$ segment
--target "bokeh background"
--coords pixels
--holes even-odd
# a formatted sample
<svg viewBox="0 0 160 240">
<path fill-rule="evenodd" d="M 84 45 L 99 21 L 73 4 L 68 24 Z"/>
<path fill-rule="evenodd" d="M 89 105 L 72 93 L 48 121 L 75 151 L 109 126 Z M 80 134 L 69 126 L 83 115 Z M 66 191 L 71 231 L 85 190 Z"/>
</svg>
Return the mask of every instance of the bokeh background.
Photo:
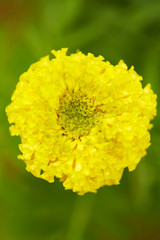
<svg viewBox="0 0 160 240">
<path fill-rule="evenodd" d="M 19 153 L 18 146 L 21 140 L 17 137 L 11 137 L 8 129 L 9 125 L 5 113 L 5 108 L 10 102 L 11 96 L 20 76 L 30 65 L 41 57 L 49 54 L 51 49 L 59 49 L 63 47 L 69 47 L 69 54 L 80 50 L 86 53 L 91 52 L 97 56 L 102 55 L 113 64 L 117 64 L 120 59 L 124 60 L 128 66 L 134 65 L 137 72 L 144 77 L 143 86 L 150 82 L 155 93 L 159 94 L 160 90 L 160 0 L 155 0 L 25 0 L 0 0 L 0 240 L 122 240 L 160 240 L 160 115 L 153 120 L 154 127 L 151 131 L 151 140 L 152 144 L 148 150 L 147 156 L 143 158 L 134 172 L 129 173 L 126 168 L 120 185 L 100 188 L 97 194 L 87 194 L 83 196 L 78 196 L 71 191 L 65 191 L 57 179 L 53 185 L 34 177 L 26 171 L 24 163 L 16 158 Z"/>
</svg>

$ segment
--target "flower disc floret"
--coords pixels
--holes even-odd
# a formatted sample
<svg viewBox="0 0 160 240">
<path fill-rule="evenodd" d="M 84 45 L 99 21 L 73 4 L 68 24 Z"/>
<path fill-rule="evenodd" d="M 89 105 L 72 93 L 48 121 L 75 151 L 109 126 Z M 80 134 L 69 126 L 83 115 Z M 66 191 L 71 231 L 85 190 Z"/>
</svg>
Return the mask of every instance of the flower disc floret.
<svg viewBox="0 0 160 240">
<path fill-rule="evenodd" d="M 97 116 L 98 111 L 94 105 L 94 100 L 90 98 L 89 100 L 82 92 L 78 91 L 79 92 L 71 92 L 73 93 L 67 92 L 60 100 L 60 104 L 59 108 L 57 112 L 59 126 L 60 125 L 64 131 L 64 135 L 65 134 L 73 139 L 77 139 L 85 135 L 89 134 L 90 130 L 95 126 L 95 120 Z"/>
<path fill-rule="evenodd" d="M 75 192 L 82 195 L 87 192 L 96 192 L 101 186 L 108 185 L 119 184 L 124 168 L 128 167 L 130 171 L 134 170 L 141 159 L 146 154 L 146 150 L 150 144 L 150 136 L 149 131 L 153 125 L 150 122 L 156 114 L 156 96 L 151 89 L 150 84 L 143 88 L 141 83 L 142 77 L 135 72 L 132 66 L 129 70 L 122 60 L 115 66 L 104 60 L 102 56 L 96 57 L 89 53 L 88 55 L 78 52 L 69 56 L 66 55 L 67 49 L 61 49 L 60 51 L 51 51 L 55 57 L 51 59 L 47 56 L 32 64 L 28 71 L 21 75 L 20 80 L 12 97 L 12 102 L 6 109 L 9 121 L 12 124 L 10 130 L 12 135 L 19 135 L 21 139 L 21 143 L 19 147 L 22 154 L 18 157 L 25 162 L 27 170 L 37 177 L 42 178 L 50 182 L 54 182 L 55 177 L 59 178 L 63 183 L 65 189 L 71 189 Z"/>
</svg>

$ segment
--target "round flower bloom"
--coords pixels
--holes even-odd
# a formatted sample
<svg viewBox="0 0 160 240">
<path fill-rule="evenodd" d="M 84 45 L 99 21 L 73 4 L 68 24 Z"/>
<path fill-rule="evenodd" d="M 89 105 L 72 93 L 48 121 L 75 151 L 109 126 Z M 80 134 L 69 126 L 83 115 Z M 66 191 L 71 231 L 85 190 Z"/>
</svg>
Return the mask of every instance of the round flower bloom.
<svg viewBox="0 0 160 240">
<path fill-rule="evenodd" d="M 10 129 L 12 135 L 20 135 L 21 141 L 19 147 L 22 154 L 18 157 L 26 163 L 26 169 L 35 176 L 53 183 L 55 177 L 60 178 L 64 185 L 65 189 L 71 189 L 75 192 L 82 195 L 87 192 L 96 192 L 101 186 L 119 184 L 124 168 L 128 167 L 129 171 L 134 170 L 142 157 L 146 154 L 146 150 L 150 144 L 150 135 L 148 131 L 151 127 L 150 121 L 156 114 L 156 98 L 149 83 L 143 90 L 141 82 L 142 78 L 135 72 L 133 65 L 129 70 L 122 60 L 115 66 L 112 65 L 101 56 L 96 57 L 88 52 L 88 56 L 80 52 L 68 56 L 66 55 L 67 49 L 63 49 L 51 52 L 55 57 L 50 60 L 48 55 L 31 66 L 28 71 L 21 75 L 20 80 L 12 97 L 12 102 L 6 109 L 9 121 L 12 125 Z"/>
</svg>

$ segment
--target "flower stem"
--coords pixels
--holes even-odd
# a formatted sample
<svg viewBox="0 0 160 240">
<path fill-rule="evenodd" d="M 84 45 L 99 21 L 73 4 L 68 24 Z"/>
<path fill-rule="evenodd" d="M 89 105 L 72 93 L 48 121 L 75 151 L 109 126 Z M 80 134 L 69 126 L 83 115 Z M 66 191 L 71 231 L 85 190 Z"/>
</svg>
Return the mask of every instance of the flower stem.
<svg viewBox="0 0 160 240">
<path fill-rule="evenodd" d="M 87 194 L 84 196 L 77 196 L 77 197 L 73 211 L 70 222 L 69 229 L 67 237 L 67 240 L 82 240 L 83 238 L 84 233 L 90 217 L 94 201 L 95 197 L 95 195 L 91 194 Z"/>
</svg>

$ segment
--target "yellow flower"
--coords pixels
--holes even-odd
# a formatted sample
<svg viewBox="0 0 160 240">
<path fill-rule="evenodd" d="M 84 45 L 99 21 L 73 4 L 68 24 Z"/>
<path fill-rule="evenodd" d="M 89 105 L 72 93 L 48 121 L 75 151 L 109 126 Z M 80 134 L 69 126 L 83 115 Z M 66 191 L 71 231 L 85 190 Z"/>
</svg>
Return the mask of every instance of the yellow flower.
<svg viewBox="0 0 160 240">
<path fill-rule="evenodd" d="M 51 59 L 47 56 L 31 66 L 28 71 L 21 75 L 20 80 L 12 97 L 12 102 L 6 109 L 9 121 L 9 123 L 13 123 L 10 129 L 12 135 L 20 135 L 21 139 L 21 143 L 19 146 L 22 155 L 18 156 L 25 161 L 27 170 L 37 177 L 43 178 L 49 182 L 54 182 L 54 177 L 60 178 L 64 185 L 65 189 L 71 189 L 75 192 L 82 195 L 87 192 L 95 192 L 100 186 L 119 184 L 124 168 L 128 167 L 130 171 L 134 170 L 142 157 L 146 154 L 146 150 L 150 144 L 150 135 L 148 131 L 151 127 L 150 121 L 156 114 L 156 98 L 149 83 L 143 90 L 141 82 L 142 77 L 137 74 L 132 66 L 129 70 L 122 60 L 115 66 L 104 60 L 102 56 L 96 57 L 91 54 L 85 55 L 80 52 L 68 56 L 66 55 L 67 49 L 62 49 L 58 51 L 52 51 L 55 58 Z"/>
</svg>

